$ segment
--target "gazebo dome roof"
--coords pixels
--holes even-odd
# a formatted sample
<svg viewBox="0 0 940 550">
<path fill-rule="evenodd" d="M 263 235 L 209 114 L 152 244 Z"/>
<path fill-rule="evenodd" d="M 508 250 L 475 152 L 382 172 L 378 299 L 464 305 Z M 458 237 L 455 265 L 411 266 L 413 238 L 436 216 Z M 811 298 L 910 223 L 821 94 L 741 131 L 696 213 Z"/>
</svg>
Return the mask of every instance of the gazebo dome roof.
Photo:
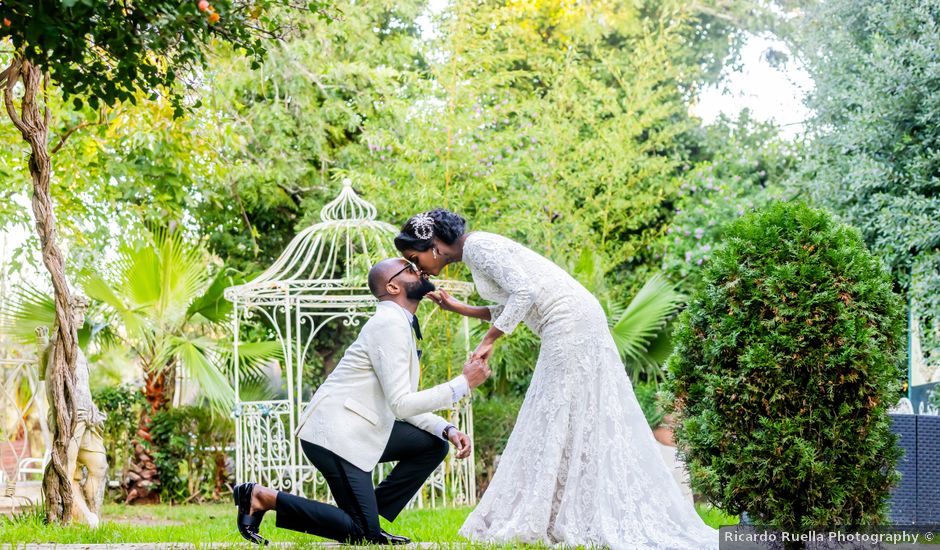
<svg viewBox="0 0 940 550">
<path fill-rule="evenodd" d="M 351 180 L 346 178 L 338 196 L 321 209 L 319 222 L 308 227 L 295 236 L 284 251 L 270 267 L 253 280 L 243 284 L 227 288 L 224 295 L 230 301 L 261 305 L 279 303 L 286 297 L 296 298 L 298 302 L 332 303 L 346 307 L 375 301 L 367 286 L 368 271 L 374 263 L 388 257 L 399 256 L 392 242 L 398 230 L 391 224 L 377 220 L 375 206 L 361 198 L 353 189 Z M 474 288 L 471 283 L 438 279 L 434 282 L 440 287 L 461 295 L 469 295 Z"/>
</svg>

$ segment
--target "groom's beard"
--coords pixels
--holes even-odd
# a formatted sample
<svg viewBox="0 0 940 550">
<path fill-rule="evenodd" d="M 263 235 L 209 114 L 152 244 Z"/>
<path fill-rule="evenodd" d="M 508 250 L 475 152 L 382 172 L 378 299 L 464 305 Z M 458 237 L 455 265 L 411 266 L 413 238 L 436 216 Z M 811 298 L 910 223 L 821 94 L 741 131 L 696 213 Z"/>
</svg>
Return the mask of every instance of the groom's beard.
<svg viewBox="0 0 940 550">
<path fill-rule="evenodd" d="M 434 284 L 427 278 L 422 278 L 416 282 L 406 286 L 405 289 L 407 298 L 414 301 L 419 301 L 424 298 L 425 295 L 435 290 L 436 288 Z"/>
</svg>

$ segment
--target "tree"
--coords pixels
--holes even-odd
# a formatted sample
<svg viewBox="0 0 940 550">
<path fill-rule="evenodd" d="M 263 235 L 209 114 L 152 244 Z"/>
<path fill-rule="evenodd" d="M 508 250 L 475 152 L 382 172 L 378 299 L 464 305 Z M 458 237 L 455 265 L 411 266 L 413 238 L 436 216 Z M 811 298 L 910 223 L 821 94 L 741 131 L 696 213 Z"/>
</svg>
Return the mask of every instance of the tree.
<svg viewBox="0 0 940 550">
<path fill-rule="evenodd" d="M 877 523 L 895 475 L 894 466 L 899 454 L 886 410 L 894 404 L 903 376 L 900 359 L 904 322 L 902 307 L 883 262 L 867 250 L 857 229 L 837 222 L 829 213 L 797 203 L 775 202 L 732 223 L 703 273 L 703 284 L 690 298 L 688 308 L 680 315 L 674 335 L 675 350 L 668 362 L 665 407 L 681 422 L 676 432 L 677 443 L 688 464 L 692 486 L 728 513 L 746 512 L 759 523 L 794 533 L 823 525 L 860 525 Z"/>
<path fill-rule="evenodd" d="M 803 177 L 796 183 L 814 199 L 860 229 L 869 247 L 887 262 L 900 288 L 904 289 L 924 330 L 924 349 L 940 359 L 940 257 L 940 123 L 938 79 L 940 75 L 940 3 L 936 0 L 837 0 L 817 3 L 800 21 L 797 44 L 804 63 L 815 84 L 806 101 L 815 114 L 809 126 L 812 139 Z"/>
<path fill-rule="evenodd" d="M 753 121 L 745 110 L 733 121 L 723 117 L 713 124 L 694 133 L 697 164 L 687 166 L 688 170 L 679 175 L 679 191 L 673 204 L 675 213 L 657 248 L 662 251 L 662 270 L 686 292 L 690 293 L 701 286 L 701 274 L 713 251 L 722 241 L 722 233 L 729 224 L 750 211 L 783 194 L 785 182 L 796 172 L 797 144 L 783 139 L 772 124 Z"/>
<path fill-rule="evenodd" d="M 647 249 L 671 213 L 664 205 L 676 191 L 672 175 L 681 162 L 683 152 L 676 138 L 693 126 L 682 89 L 691 85 L 698 69 L 688 63 L 683 39 L 691 15 L 677 2 L 614 2 L 571 5 L 561 2 L 514 4 L 456 2 L 441 16 L 439 36 L 429 49 L 428 71 L 433 79 L 422 94 L 424 99 L 393 119 L 366 120 L 364 138 L 369 147 L 368 155 L 353 169 L 366 189 L 381 194 L 393 182 L 396 196 L 408 196 L 412 203 L 403 216 L 435 206 L 444 206 L 462 213 L 478 228 L 496 231 L 529 244 L 534 249 L 564 264 L 587 242 L 599 243 L 607 274 L 617 281 L 624 300 L 646 280 L 653 253 Z"/>
<path fill-rule="evenodd" d="M 218 0 L 214 7 L 207 2 L 180 3 L 168 0 L 129 3 L 110 0 L 44 0 L 37 2 L 6 0 L 0 8 L 0 39 L 7 39 L 14 49 L 12 62 L 0 73 L 0 87 L 6 112 L 30 149 L 29 169 L 33 186 L 32 207 L 44 263 L 51 276 L 59 329 L 54 342 L 56 362 L 49 366 L 48 382 L 52 385 L 53 406 L 56 412 L 51 460 L 42 480 L 48 520 L 66 523 L 71 516 L 70 473 L 65 470 L 66 443 L 71 436 L 74 405 L 71 389 L 76 355 L 76 331 L 69 306 L 70 290 L 65 274 L 65 259 L 56 242 L 56 224 L 50 189 L 52 168 L 48 139 L 51 117 L 48 92 L 54 84 L 79 108 L 85 101 L 93 109 L 137 100 L 136 93 L 169 94 L 179 115 L 185 108 L 184 96 L 175 85 L 178 77 L 207 62 L 202 46 L 214 37 L 234 43 L 256 57 L 264 54 L 263 36 L 277 31 L 277 20 L 266 14 L 278 1 Z M 78 126 L 66 131 L 62 139 L 77 130 Z M 22 88 L 17 104 L 17 84 Z"/>
</svg>

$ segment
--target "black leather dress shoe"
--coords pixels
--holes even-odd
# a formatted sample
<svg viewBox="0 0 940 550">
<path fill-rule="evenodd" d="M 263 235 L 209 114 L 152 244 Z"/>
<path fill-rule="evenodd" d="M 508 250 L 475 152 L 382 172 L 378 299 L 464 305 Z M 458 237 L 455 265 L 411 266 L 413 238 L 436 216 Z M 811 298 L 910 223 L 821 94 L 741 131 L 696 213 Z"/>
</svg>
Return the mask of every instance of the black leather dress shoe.
<svg viewBox="0 0 940 550">
<path fill-rule="evenodd" d="M 247 540 L 256 544 L 262 545 L 266 545 L 270 542 L 260 535 L 258 531 L 265 512 L 262 511 L 256 515 L 250 515 L 251 498 L 253 489 L 256 484 L 250 482 L 237 485 L 233 488 L 233 498 L 237 507 L 237 526 L 240 534 Z"/>
<path fill-rule="evenodd" d="M 391 545 L 399 545 L 410 544 L 412 541 L 408 538 L 403 536 L 390 534 L 383 530 L 381 530 L 381 534 L 387 539 L 387 543 Z"/>
</svg>

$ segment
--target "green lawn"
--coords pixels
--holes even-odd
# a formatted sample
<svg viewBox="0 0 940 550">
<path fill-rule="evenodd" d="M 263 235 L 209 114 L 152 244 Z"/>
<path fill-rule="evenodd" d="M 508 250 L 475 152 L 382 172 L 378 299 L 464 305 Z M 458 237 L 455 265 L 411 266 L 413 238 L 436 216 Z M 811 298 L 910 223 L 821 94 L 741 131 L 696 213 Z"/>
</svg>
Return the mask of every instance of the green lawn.
<svg viewBox="0 0 940 550">
<path fill-rule="evenodd" d="M 184 542 L 198 544 L 231 542 L 233 548 L 252 546 L 240 538 L 235 528 L 235 504 L 132 506 L 110 504 L 105 507 L 105 523 L 95 531 L 81 525 L 62 528 L 45 525 L 38 513 L 23 514 L 14 519 L 0 518 L 0 544 L 25 545 L 37 543 L 58 543 L 63 544 L 173 542 Z M 393 525 L 381 520 L 387 531 L 408 536 L 415 541 L 449 543 L 464 541 L 456 533 L 471 509 L 470 507 L 445 509 L 405 510 Z M 294 547 L 301 548 L 323 539 L 274 527 L 274 513 L 269 513 L 261 530 L 262 534 L 273 542 L 294 543 Z M 737 523 L 737 518 L 726 516 L 718 510 L 698 506 L 699 513 L 708 524 L 716 528 L 722 524 Z"/>
</svg>

